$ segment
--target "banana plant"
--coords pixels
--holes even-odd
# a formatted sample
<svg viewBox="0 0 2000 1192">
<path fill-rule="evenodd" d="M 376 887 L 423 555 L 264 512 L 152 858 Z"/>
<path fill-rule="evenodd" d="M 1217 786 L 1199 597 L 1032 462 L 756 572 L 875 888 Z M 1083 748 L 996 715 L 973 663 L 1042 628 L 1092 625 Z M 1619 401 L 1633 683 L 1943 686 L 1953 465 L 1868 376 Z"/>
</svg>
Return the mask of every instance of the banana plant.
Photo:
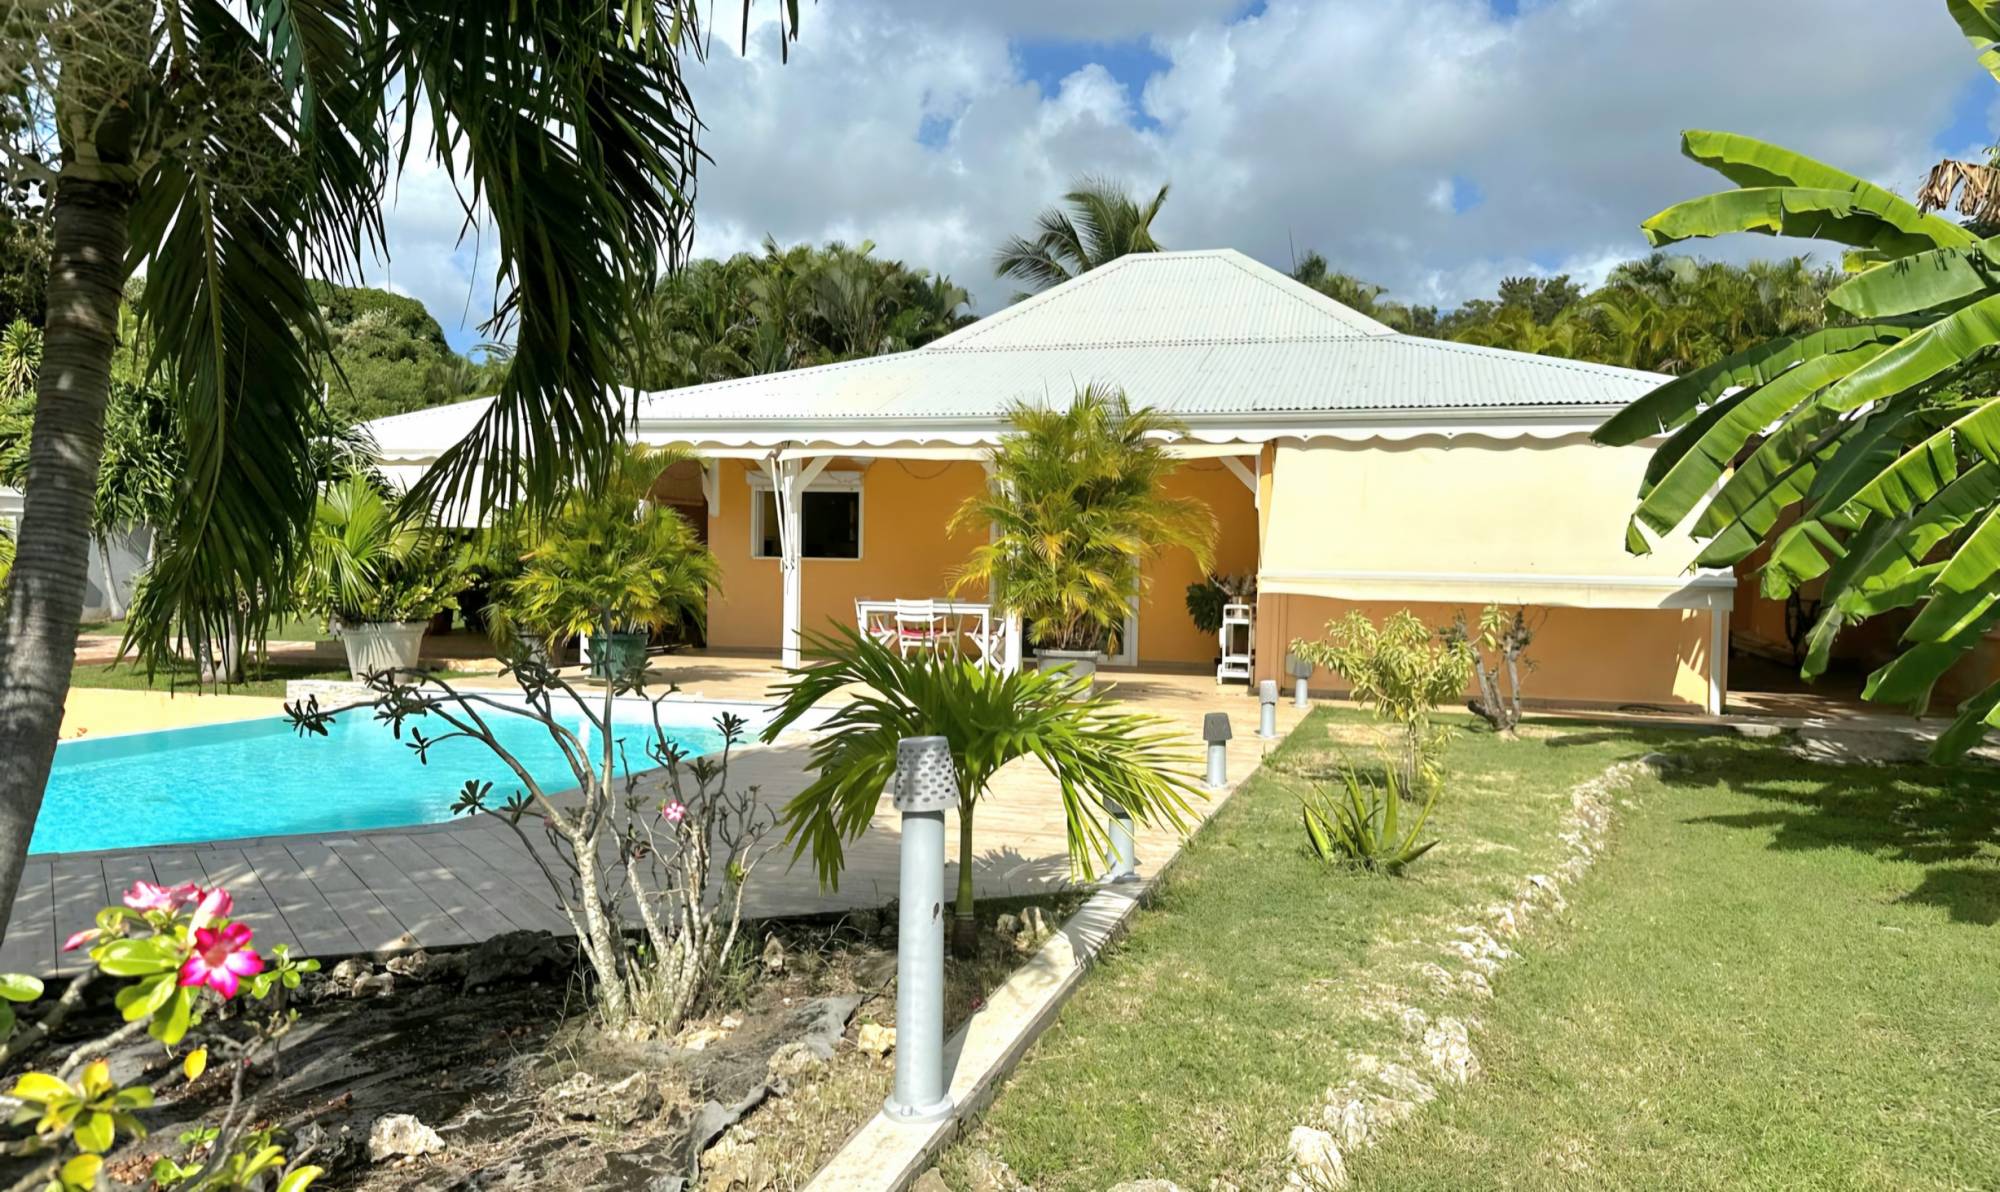
<svg viewBox="0 0 2000 1192">
<path fill-rule="evenodd" d="M 1784 597 L 1810 581 L 1822 584 L 1820 611 L 1808 634 L 1803 671 L 1809 677 L 1825 669 L 1838 634 L 1884 612 L 1913 609 L 1898 657 L 1869 676 L 1864 697 L 1924 711 L 1938 680 L 2000 622 L 2000 405 L 1991 358 L 2000 342 L 2000 242 L 1941 214 L 1956 184 L 1967 187 L 1959 211 L 1978 218 L 1988 167 L 1939 168 L 1918 203 L 1794 151 L 1739 134 L 1697 130 L 1683 134 L 1683 153 L 1728 178 L 1736 188 L 1672 205 L 1641 225 L 1654 246 L 1739 232 L 1816 238 L 1847 245 L 1850 276 L 1827 296 L 1829 327 L 1777 338 L 1662 384 L 1601 425 L 1597 441 L 1624 445 L 1661 437 L 1643 479 L 1626 544 L 1636 554 L 1683 525 L 1702 543 L 1699 566 L 1732 566 L 1768 546 L 1759 579 L 1766 595 Z M 2000 681 L 1963 703 L 1933 752 L 1940 761 L 1960 755 L 2000 721 Z M 1986 69 L 2000 79 L 2000 0 L 1948 0 L 1947 7 Z"/>
</svg>

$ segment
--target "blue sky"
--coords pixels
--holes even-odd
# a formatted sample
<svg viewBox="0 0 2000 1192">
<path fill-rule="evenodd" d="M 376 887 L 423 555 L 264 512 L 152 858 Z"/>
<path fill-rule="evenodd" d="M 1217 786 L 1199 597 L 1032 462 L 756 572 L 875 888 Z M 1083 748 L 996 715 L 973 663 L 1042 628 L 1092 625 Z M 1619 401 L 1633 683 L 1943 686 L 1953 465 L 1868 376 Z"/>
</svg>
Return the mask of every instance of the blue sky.
<svg viewBox="0 0 2000 1192">
<path fill-rule="evenodd" d="M 1909 193 L 1939 153 L 1966 154 L 1994 141 L 1996 85 L 1972 60 L 1940 0 L 1815 0 L 1812 21 L 1773 0 L 1026 0 L 997 5 L 937 4 L 932 0 L 823 0 L 810 7 L 788 65 L 755 29 L 747 57 L 722 38 L 690 79 L 714 160 L 700 179 L 696 248 L 712 255 L 754 248 L 762 239 L 873 241 L 877 252 L 948 273 L 991 312 L 1014 288 L 991 275 L 991 252 L 1084 173 L 1108 174 L 1143 192 L 1173 186 L 1155 232 L 1170 247 L 1232 246 L 1277 265 L 1310 248 L 1406 300 L 1449 306 L 1488 293 L 1508 274 L 1570 272 L 1588 282 L 1646 249 L 1636 225 L 1655 210 L 1723 183 L 1677 155 L 1678 129 L 1713 126 L 1763 136 Z M 490 265 L 459 240 L 458 209 L 433 168 L 406 175 L 390 226 L 394 285 L 425 300 L 457 346 L 470 346 L 491 297 Z M 1740 237 L 1693 250 L 1732 259 L 1815 248 Z"/>
</svg>

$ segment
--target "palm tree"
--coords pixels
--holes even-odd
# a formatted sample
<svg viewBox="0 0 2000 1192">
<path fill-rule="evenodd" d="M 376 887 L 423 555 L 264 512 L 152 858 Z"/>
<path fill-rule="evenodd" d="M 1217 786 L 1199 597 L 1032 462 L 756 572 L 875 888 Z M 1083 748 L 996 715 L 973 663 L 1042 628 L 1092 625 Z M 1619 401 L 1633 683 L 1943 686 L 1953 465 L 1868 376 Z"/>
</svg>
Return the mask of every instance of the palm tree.
<svg viewBox="0 0 2000 1192">
<path fill-rule="evenodd" d="M 292 576 L 315 499 L 307 418 L 328 340 L 307 277 L 347 277 L 383 243 L 382 196 L 411 153 L 440 162 L 496 247 L 496 324 L 520 349 L 491 410 L 412 493 L 412 501 L 550 497 L 570 475 L 600 473 L 626 413 L 615 391 L 635 352 L 626 331 L 643 284 L 680 264 L 690 239 L 697 122 L 682 76 L 682 55 L 699 51 L 696 4 L 675 0 L 592 6 L 533 0 L 507 4 L 422 5 L 411 0 L 280 0 L 252 5 L 58 0 L 0 30 L 6 129 L 51 132 L 48 158 L 14 138 L 2 145 L 11 183 L 41 189 L 55 230 L 28 487 L 0 652 L 0 921 L 8 914 L 51 761 L 74 656 L 122 288 L 135 266 L 148 278 L 138 309 L 186 445 L 183 497 L 138 603 L 155 605 L 143 651 L 163 660 L 183 636 L 199 652 L 238 622 L 259 636 Z M 797 5 L 780 5 L 780 39 L 796 34 Z"/>
<path fill-rule="evenodd" d="M 995 259 L 997 275 L 1025 281 L 1033 291 L 1045 290 L 1130 253 L 1162 251 L 1150 228 L 1169 194 L 1164 183 L 1149 202 L 1142 203 L 1127 192 L 1120 182 L 1087 174 L 1078 178 L 1063 198 L 1070 210 L 1050 207 L 1037 216 L 1033 238 L 1013 237 L 998 250 Z"/>
<path fill-rule="evenodd" d="M 1191 551 L 1201 572 L 1209 571 L 1216 525 L 1212 511 L 1198 499 L 1166 496 L 1162 483 L 1179 466 L 1166 452 L 1164 438 L 1184 428 L 1149 408 L 1132 408 L 1123 393 L 1086 386 L 1063 409 L 1019 404 L 1008 417 L 1012 430 L 991 453 L 993 484 L 958 508 L 950 524 L 954 534 L 993 529 L 952 578 L 953 591 L 982 586 L 994 603 L 1022 615 L 1036 644 L 1044 649 L 1098 652 L 1122 627 L 1132 598 L 1144 588 L 1144 562 L 1175 546 Z"/>
<path fill-rule="evenodd" d="M 1195 791 L 1186 753 L 1165 721 L 1115 710 L 1107 695 L 1089 695 L 1063 672 L 1003 672 L 937 653 L 902 654 L 843 625 L 836 636 L 808 634 L 808 650 L 820 660 L 793 672 L 779 688 L 780 708 L 762 736 L 769 743 L 819 703 L 832 700 L 840 705 L 814 742 L 809 767 L 817 776 L 781 813 L 797 857 L 810 851 L 822 882 L 836 888 L 844 862 L 844 845 L 868 829 L 896 764 L 897 741 L 912 736 L 944 736 L 950 743 L 959 795 L 959 865 L 953 935 L 955 952 L 969 956 L 974 942 L 973 833 L 976 808 L 998 770 L 1016 759 L 1033 757 L 1060 785 L 1072 865 L 1082 874 L 1107 852 L 1108 836 L 1097 805 L 1113 801 L 1142 823 L 1184 828 L 1189 796 Z"/>
<path fill-rule="evenodd" d="M 1674 205 L 1642 225 L 1654 244 L 1739 231 L 1818 237 L 1849 245 L 1854 273 L 1829 292 L 1826 303 L 1840 317 L 1824 326 L 1767 339 L 1659 386 L 1596 431 L 1598 440 L 1621 445 L 1671 431 L 1650 465 L 1627 545 L 1636 552 L 1693 516 L 1692 533 L 1708 542 L 1696 561 L 1703 566 L 1732 566 L 1769 542 L 1761 579 L 1765 593 L 1783 598 L 1808 580 L 1822 580 L 1821 611 L 1808 636 L 1804 670 L 1809 677 L 1826 667 L 1834 640 L 1845 628 L 1883 613 L 1912 608 L 1901 655 L 1869 676 L 1865 698 L 1922 709 L 1938 679 L 2000 623 L 2000 406 L 1989 356 L 2000 340 L 2000 282 L 1979 234 L 1871 183 L 1775 145 L 1721 132 L 1684 133 L 1684 152 L 1736 182 L 1739 188 Z M 2000 720 L 2000 682 L 1967 700 L 1934 749 L 1940 759 L 1960 754 Z M 2000 72 L 2000 25 L 1980 3 L 1947 5 L 1990 71 Z M 1946 198 L 1934 188 L 1926 196 L 1934 208 Z"/>
</svg>

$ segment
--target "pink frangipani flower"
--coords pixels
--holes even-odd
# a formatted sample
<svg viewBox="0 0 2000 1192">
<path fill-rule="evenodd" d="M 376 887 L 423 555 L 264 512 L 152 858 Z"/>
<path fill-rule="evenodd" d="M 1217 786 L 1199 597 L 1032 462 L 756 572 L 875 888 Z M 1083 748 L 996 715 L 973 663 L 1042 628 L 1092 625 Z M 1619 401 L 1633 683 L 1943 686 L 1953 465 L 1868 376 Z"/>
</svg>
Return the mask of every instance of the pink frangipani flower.
<svg viewBox="0 0 2000 1192">
<path fill-rule="evenodd" d="M 225 889 L 218 887 L 205 891 L 198 891 L 200 898 L 195 907 L 190 929 L 199 930 L 207 927 L 216 920 L 227 918 L 233 911 L 233 898 Z"/>
<path fill-rule="evenodd" d="M 230 924 L 218 931 L 204 926 L 194 931 L 194 949 L 180 970 L 179 984 L 183 986 L 208 986 L 227 1000 L 238 992 L 240 978 L 255 975 L 264 969 L 264 961 L 249 945 L 253 929 L 241 924 Z"/>
<path fill-rule="evenodd" d="M 204 893 L 193 882 L 171 887 L 143 881 L 137 881 L 123 896 L 124 905 L 135 910 L 176 912 L 197 903 Z"/>
<path fill-rule="evenodd" d="M 668 824 L 680 824 L 685 818 L 687 810 L 684 804 L 678 801 L 669 801 L 661 808 L 661 815 Z"/>
</svg>

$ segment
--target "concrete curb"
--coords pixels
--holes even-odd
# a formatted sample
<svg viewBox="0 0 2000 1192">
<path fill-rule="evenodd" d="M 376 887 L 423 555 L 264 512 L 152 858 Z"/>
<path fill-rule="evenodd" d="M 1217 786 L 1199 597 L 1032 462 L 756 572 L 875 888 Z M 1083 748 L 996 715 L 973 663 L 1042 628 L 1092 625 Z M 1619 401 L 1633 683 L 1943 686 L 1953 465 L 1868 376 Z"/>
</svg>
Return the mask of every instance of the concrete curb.
<svg viewBox="0 0 2000 1192">
<path fill-rule="evenodd" d="M 1055 1019 L 1102 951 L 1124 934 L 1157 887 L 1186 853 L 1186 841 L 1153 875 L 1138 881 L 1102 887 L 945 1042 L 944 1056 L 953 1111 L 940 1121 L 918 1125 L 895 1123 L 878 1113 L 856 1131 L 807 1185 L 808 1192 L 904 1192 L 933 1162 L 969 1121 L 989 1105 L 1012 1070 Z M 1195 839 L 1260 768 L 1263 759 L 1287 738 L 1303 717 L 1266 744 L 1256 766 L 1236 780 L 1188 840 Z"/>
</svg>

